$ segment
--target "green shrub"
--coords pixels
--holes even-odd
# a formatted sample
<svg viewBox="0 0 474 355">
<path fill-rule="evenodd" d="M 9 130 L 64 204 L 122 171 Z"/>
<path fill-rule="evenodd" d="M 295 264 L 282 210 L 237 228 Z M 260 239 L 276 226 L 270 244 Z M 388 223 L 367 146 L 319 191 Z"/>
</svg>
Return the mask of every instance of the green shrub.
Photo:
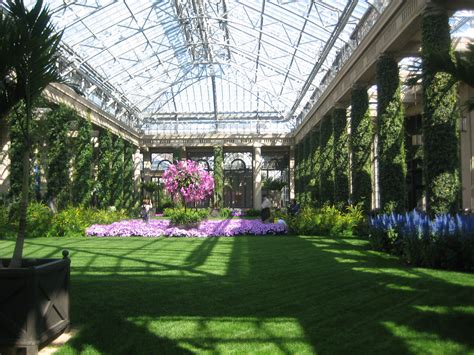
<svg viewBox="0 0 474 355">
<path fill-rule="evenodd" d="M 113 211 L 99 210 L 90 208 L 78 207 L 70 207 L 72 208 L 67 208 L 53 216 L 49 233 L 50 236 L 64 237 L 65 236 L 84 235 L 85 229 L 94 224 L 110 224 L 110 223 L 128 218 L 125 212 L 121 211 Z"/>
<path fill-rule="evenodd" d="M 219 211 L 219 216 L 222 218 L 226 218 L 226 219 L 231 217 L 232 210 L 228 208 L 221 208 Z"/>
<path fill-rule="evenodd" d="M 169 217 L 172 224 L 182 226 L 187 226 L 192 225 L 198 223 L 204 219 L 208 217 L 208 209 L 188 209 L 186 210 L 182 208 L 171 209 L 169 208 L 164 210 L 164 216 Z"/>
<path fill-rule="evenodd" d="M 261 214 L 261 210 L 255 209 L 249 209 L 245 211 L 245 216 L 250 217 L 259 217 Z"/>
<path fill-rule="evenodd" d="M 345 237 L 352 236 L 360 224 L 363 223 L 364 219 L 361 207 L 349 207 L 344 213 L 333 206 L 324 206 L 323 208 L 317 209 L 310 207 L 303 208 L 298 215 L 289 220 L 289 225 L 290 229 L 293 233 L 307 235 L 328 235 L 334 237 Z"/>
<path fill-rule="evenodd" d="M 46 236 L 51 225 L 52 213 L 50 209 L 44 204 L 36 202 L 30 202 L 27 211 L 27 221 L 26 238 L 33 238 Z M 5 228 L 15 235 L 18 230 L 19 206 L 19 202 L 10 204 L 7 211 L 9 222 Z"/>
</svg>

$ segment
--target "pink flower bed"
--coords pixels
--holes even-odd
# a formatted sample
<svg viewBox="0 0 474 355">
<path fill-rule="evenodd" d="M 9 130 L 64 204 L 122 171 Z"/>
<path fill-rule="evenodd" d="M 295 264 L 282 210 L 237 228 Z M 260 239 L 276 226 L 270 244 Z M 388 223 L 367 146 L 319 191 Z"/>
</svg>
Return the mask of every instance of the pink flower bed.
<svg viewBox="0 0 474 355">
<path fill-rule="evenodd" d="M 170 220 L 150 220 L 147 224 L 141 220 L 126 220 L 106 225 L 93 225 L 86 230 L 86 235 L 103 237 L 112 236 L 139 236 L 154 237 L 158 236 L 181 237 L 207 237 L 226 236 L 249 235 L 266 235 L 285 234 L 287 231 L 287 225 L 279 223 L 264 223 L 259 220 L 227 219 L 225 220 L 210 220 L 202 221 L 197 228 L 186 228 L 170 225 Z"/>
</svg>

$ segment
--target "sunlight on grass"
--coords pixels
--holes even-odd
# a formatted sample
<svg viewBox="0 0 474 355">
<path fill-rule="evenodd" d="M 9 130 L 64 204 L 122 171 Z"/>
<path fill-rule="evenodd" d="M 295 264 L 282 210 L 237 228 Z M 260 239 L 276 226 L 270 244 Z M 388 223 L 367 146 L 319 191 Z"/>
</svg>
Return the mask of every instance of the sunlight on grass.
<svg viewBox="0 0 474 355">
<path fill-rule="evenodd" d="M 358 261 L 358 260 L 346 258 L 339 257 L 335 257 L 334 259 L 339 262 L 342 263 L 357 263 Z"/>
<path fill-rule="evenodd" d="M 423 312 L 439 314 L 448 315 L 455 313 L 468 314 L 474 315 L 474 306 L 456 306 L 452 307 L 440 306 L 431 306 L 417 305 L 413 307 L 418 310 Z"/>
<path fill-rule="evenodd" d="M 394 284 L 390 283 L 391 284 L 385 284 L 384 286 L 390 289 L 404 291 L 415 291 L 417 290 L 412 287 L 405 285 Z M 382 282 L 381 284 L 383 285 Z"/>
<path fill-rule="evenodd" d="M 314 353 L 343 354 L 390 353 L 403 354 L 415 352 L 453 354 L 474 352 L 474 321 L 474 274 L 413 268 L 403 265 L 397 258 L 368 250 L 365 240 L 321 237 L 280 236 L 272 237 L 204 238 L 48 238 L 28 239 L 25 244 L 25 256 L 60 258 L 62 249 L 69 249 L 72 263 L 71 276 L 71 316 L 73 328 L 81 329 L 57 354 L 81 354 L 246 353 Z M 0 241 L 0 256 L 11 256 L 13 241 Z"/>
<path fill-rule="evenodd" d="M 373 268 L 357 267 L 353 267 L 352 270 L 365 273 L 376 274 L 384 274 L 411 279 L 418 279 L 421 277 L 409 271 L 401 270 L 403 269 L 391 268 Z"/>
<path fill-rule="evenodd" d="M 261 352 L 276 354 L 295 353 L 303 354 L 315 353 L 297 319 L 291 318 L 219 317 L 161 317 L 157 319 L 147 317 L 127 318 L 132 323 L 157 336 L 173 340 L 181 347 L 193 352 L 227 353 L 232 352 L 236 353 Z"/>
<path fill-rule="evenodd" d="M 422 354 L 468 354 L 472 349 L 452 340 L 442 338 L 436 334 L 427 332 L 421 332 L 404 325 L 391 322 L 382 322 L 383 325 L 395 336 L 404 342 L 408 349 L 411 353 Z"/>
</svg>

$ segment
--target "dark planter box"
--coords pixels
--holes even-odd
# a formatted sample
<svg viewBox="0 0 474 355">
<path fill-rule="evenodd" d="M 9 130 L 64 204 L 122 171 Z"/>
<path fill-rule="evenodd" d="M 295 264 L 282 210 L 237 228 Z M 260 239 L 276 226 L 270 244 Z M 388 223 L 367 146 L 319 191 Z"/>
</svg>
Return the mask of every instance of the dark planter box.
<svg viewBox="0 0 474 355">
<path fill-rule="evenodd" d="M 70 325 L 69 298 L 70 276 L 70 262 L 67 251 L 63 251 L 64 259 L 23 259 L 22 268 L 14 269 L 0 268 L 0 354 L 16 353 L 13 349 L 23 348 L 28 355 L 37 353 L 39 344 L 46 343 L 68 329 Z M 9 259 L 0 260 L 4 265 L 8 265 Z"/>
</svg>

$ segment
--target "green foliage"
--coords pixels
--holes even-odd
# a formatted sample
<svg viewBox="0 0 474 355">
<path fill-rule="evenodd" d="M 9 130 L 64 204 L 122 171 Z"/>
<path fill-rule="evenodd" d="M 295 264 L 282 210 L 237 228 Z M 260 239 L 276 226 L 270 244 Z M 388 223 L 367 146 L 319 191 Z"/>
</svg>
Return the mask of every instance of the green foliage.
<svg viewBox="0 0 474 355">
<path fill-rule="evenodd" d="M 183 147 L 175 147 L 173 150 L 173 159 L 174 161 L 178 161 L 184 159 L 185 157 L 184 152 L 185 154 L 185 149 L 184 151 Z"/>
<path fill-rule="evenodd" d="M 302 203 L 308 205 L 312 205 L 311 195 L 311 191 L 307 187 L 311 179 L 311 170 L 312 162 L 311 160 L 312 156 L 310 148 L 311 146 L 311 141 L 310 134 L 306 134 L 303 140 L 303 149 L 302 172 L 302 177 L 301 181 L 302 185 L 301 193 L 302 197 Z"/>
<path fill-rule="evenodd" d="M 284 187 L 288 184 L 287 183 L 278 179 L 268 178 L 269 179 L 264 179 L 262 183 L 262 187 L 267 190 L 278 191 L 279 191 Z"/>
<path fill-rule="evenodd" d="M 43 237 L 47 235 L 53 214 L 47 206 L 41 203 L 36 202 L 32 202 L 28 205 L 27 212 L 27 222 L 26 237 L 29 238 Z M 7 222 L 3 229 L 11 232 L 11 234 L 17 233 L 18 229 L 19 213 L 19 202 L 14 202 L 7 207 L 3 207 L 3 211 L 1 213 L 3 217 L 0 217 L 3 221 L 4 215 L 7 212 Z"/>
<path fill-rule="evenodd" d="M 224 218 L 226 219 L 231 217 L 232 211 L 231 209 L 227 208 L 222 208 L 220 209 L 219 210 L 219 217 Z"/>
<path fill-rule="evenodd" d="M 46 197 L 48 201 L 54 200 L 58 209 L 64 209 L 70 202 L 70 180 L 69 176 L 70 162 L 72 157 L 71 144 L 71 140 L 68 135 L 71 128 L 70 126 L 72 121 L 77 121 L 80 119 L 74 110 L 63 104 L 50 110 L 46 117 L 48 130 L 48 152 L 47 159 L 48 163 L 47 174 L 47 193 Z"/>
<path fill-rule="evenodd" d="M 259 217 L 261 214 L 261 210 L 257 209 L 249 209 L 245 211 L 245 216 L 250 217 Z"/>
<path fill-rule="evenodd" d="M 215 186 L 214 191 L 214 207 L 219 208 L 223 208 L 223 192 L 224 188 L 223 169 L 223 151 L 222 146 L 214 146 L 214 182 Z"/>
<path fill-rule="evenodd" d="M 113 155 L 112 144 L 112 137 L 110 132 L 106 130 L 101 130 L 99 136 L 99 146 L 97 168 L 98 166 L 97 179 L 97 186 L 96 184 L 98 203 L 99 207 L 103 208 L 107 208 L 111 200 L 112 193 L 111 190 L 113 184 L 112 181 L 113 176 L 111 168 L 112 168 Z"/>
<path fill-rule="evenodd" d="M 357 204 L 362 203 L 365 212 L 369 211 L 371 207 L 371 196 L 372 192 L 371 183 L 371 164 L 370 160 L 372 141 L 372 124 L 369 112 L 369 103 L 367 89 L 361 86 L 357 86 L 352 89 L 351 100 L 351 124 L 350 147 L 352 155 L 352 203 Z"/>
<path fill-rule="evenodd" d="M 93 165 L 93 148 L 91 132 L 92 130 L 92 126 L 89 119 L 82 119 L 77 117 L 76 121 L 78 125 L 78 136 L 74 145 L 75 155 L 73 165 L 73 176 L 71 185 L 72 197 L 72 201 L 75 206 L 80 205 L 89 205 L 91 199 L 94 182 L 92 177 Z"/>
<path fill-rule="evenodd" d="M 342 212 L 334 206 L 327 205 L 317 209 L 310 207 L 305 207 L 301 209 L 299 214 L 289 220 L 289 227 L 291 232 L 295 234 L 310 235 L 328 235 L 332 237 L 336 237 L 340 236 L 345 237 L 351 236 L 364 221 L 363 211 L 361 207 L 351 207 L 346 209 L 346 212 Z"/>
<path fill-rule="evenodd" d="M 81 206 L 75 207 L 67 208 L 54 215 L 51 221 L 51 225 L 49 231 L 49 236 L 57 237 L 72 236 L 84 236 L 85 230 L 87 228 L 93 224 L 108 224 L 128 218 L 128 215 L 123 210 L 115 211 L 99 210 Z"/>
<path fill-rule="evenodd" d="M 109 206 L 114 206 L 119 209 L 123 208 L 123 200 L 124 178 L 123 176 L 124 172 L 124 140 L 120 137 L 114 136 L 112 144 L 112 159 L 111 172 L 112 182 L 111 186 Z"/>
<path fill-rule="evenodd" d="M 11 143 L 9 148 L 10 170 L 10 184 L 9 195 L 10 199 L 15 200 L 20 198 L 20 196 L 22 185 L 22 171 L 23 173 L 22 155 L 26 148 L 25 142 L 21 127 L 21 123 L 24 119 L 25 114 L 25 106 L 23 102 L 21 102 L 13 108 L 7 118 L 9 124 L 10 134 L 10 141 Z"/>
<path fill-rule="evenodd" d="M 206 209 L 189 209 L 178 208 L 174 209 L 164 209 L 164 217 L 169 217 L 172 224 L 182 226 L 191 226 L 196 224 L 208 217 L 209 211 Z"/>
<path fill-rule="evenodd" d="M 429 53 L 450 53 L 450 38 L 449 19 L 446 12 L 430 12 L 423 18 L 422 27 L 423 87 L 423 102 L 424 106 L 423 123 L 424 165 L 424 176 L 427 198 L 428 212 L 432 214 L 454 212 L 459 208 L 461 185 L 459 175 L 459 135 L 457 127 L 460 116 L 459 107 L 457 101 L 457 89 L 456 80 L 450 74 L 437 72 Z"/>
<path fill-rule="evenodd" d="M 346 206 L 349 199 L 349 151 L 348 142 L 346 109 L 339 108 L 335 108 L 332 114 L 333 120 L 334 148 L 333 152 L 334 158 L 333 166 L 334 172 L 334 204 Z"/>
<path fill-rule="evenodd" d="M 134 195 L 134 163 L 133 159 L 134 149 L 132 144 L 128 142 L 125 142 L 124 153 L 124 160 L 123 183 L 123 207 L 128 211 L 132 211 L 134 207 L 135 202 Z"/>
<path fill-rule="evenodd" d="M 321 188 L 321 205 L 330 204 L 334 204 L 334 150 L 333 146 L 334 144 L 332 120 L 330 116 L 324 116 L 321 123 L 320 144 L 321 149 L 320 164 L 321 168 L 320 172 Z"/>
<path fill-rule="evenodd" d="M 379 157 L 379 176 L 381 207 L 386 212 L 401 212 L 405 210 L 406 206 L 406 195 L 405 190 L 407 169 L 404 142 L 404 112 L 400 92 L 400 84 L 398 63 L 392 56 L 384 55 L 379 58 L 377 65 L 377 90 L 378 98 L 377 117 Z"/>
<path fill-rule="evenodd" d="M 311 178 L 308 184 L 310 186 L 312 193 L 312 200 L 314 205 L 319 206 L 321 205 L 321 140 L 320 129 L 321 125 L 319 122 L 313 130 L 311 134 L 312 140 L 312 155 L 311 174 Z"/>
</svg>

